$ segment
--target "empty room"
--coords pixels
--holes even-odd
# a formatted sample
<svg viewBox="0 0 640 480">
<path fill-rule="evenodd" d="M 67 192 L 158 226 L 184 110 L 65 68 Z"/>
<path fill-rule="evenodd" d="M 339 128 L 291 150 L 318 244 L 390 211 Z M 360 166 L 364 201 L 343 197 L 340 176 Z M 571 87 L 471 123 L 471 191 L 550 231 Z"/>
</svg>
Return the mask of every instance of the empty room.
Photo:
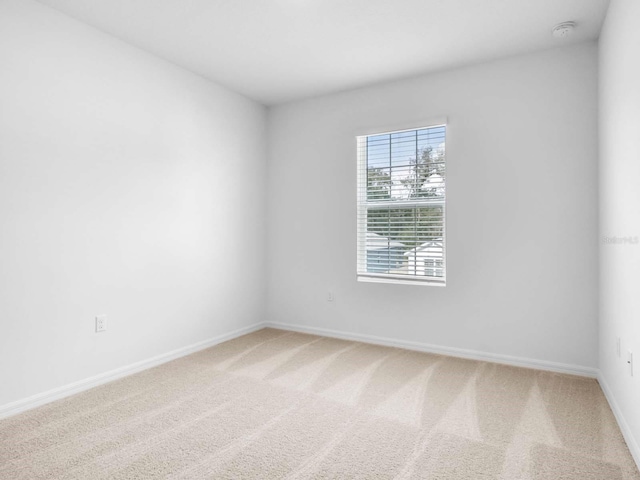
<svg viewBox="0 0 640 480">
<path fill-rule="evenodd" d="M 0 480 L 222 479 L 640 480 L 640 1 L 629 0 L 0 0 Z"/>
</svg>

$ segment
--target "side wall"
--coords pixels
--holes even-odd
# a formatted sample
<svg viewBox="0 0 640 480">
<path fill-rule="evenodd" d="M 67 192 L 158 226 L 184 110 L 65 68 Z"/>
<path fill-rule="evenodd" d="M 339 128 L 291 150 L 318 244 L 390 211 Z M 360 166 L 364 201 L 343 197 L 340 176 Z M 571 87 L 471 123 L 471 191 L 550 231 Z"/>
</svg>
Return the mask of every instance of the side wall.
<svg viewBox="0 0 640 480">
<path fill-rule="evenodd" d="M 600 258 L 600 381 L 608 395 L 636 462 L 640 465 L 640 242 L 640 179 L 640 62 L 640 31 L 636 22 L 640 17 L 640 3 L 626 0 L 612 0 L 600 40 L 600 230 L 601 237 Z M 628 350 L 635 354 L 635 372 L 632 378 L 627 361 Z M 619 337 L 621 353 L 618 357 L 616 344 Z"/>
<path fill-rule="evenodd" d="M 268 217 L 268 318 L 271 322 L 304 329 L 325 329 L 340 334 L 367 336 L 470 351 L 568 365 L 593 373 L 597 357 L 597 46 L 591 43 L 558 49 L 279 106 L 269 110 Z M 447 284 L 446 288 L 356 282 L 356 134 L 367 130 L 424 125 L 431 117 L 448 117 L 447 148 Z M 335 301 L 327 302 L 328 291 L 333 292 Z"/>
<path fill-rule="evenodd" d="M 261 321 L 265 303 L 265 250 L 261 239 L 265 234 L 266 108 L 30 0 L 8 0 L 0 3 L 0 314 L 0 406 L 227 333 Z M 108 314 L 108 331 L 94 334 L 94 315 Z"/>
</svg>

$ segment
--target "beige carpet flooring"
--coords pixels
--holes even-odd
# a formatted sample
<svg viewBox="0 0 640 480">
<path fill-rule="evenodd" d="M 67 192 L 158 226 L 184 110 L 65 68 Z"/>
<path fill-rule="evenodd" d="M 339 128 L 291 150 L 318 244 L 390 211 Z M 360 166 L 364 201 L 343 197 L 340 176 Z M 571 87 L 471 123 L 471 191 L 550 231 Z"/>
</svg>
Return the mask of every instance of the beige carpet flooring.
<svg viewBox="0 0 640 480">
<path fill-rule="evenodd" d="M 25 413 L 0 422 L 0 479 L 258 479 L 371 479 L 640 480 L 640 476 L 596 380 L 282 331 L 264 329 L 169 363 Z"/>
</svg>

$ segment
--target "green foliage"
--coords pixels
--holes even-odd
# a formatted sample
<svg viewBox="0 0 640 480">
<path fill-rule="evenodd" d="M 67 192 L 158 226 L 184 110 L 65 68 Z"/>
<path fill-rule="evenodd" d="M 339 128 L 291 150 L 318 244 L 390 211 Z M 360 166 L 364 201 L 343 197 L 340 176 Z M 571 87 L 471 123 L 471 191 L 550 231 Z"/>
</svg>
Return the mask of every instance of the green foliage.
<svg viewBox="0 0 640 480">
<path fill-rule="evenodd" d="M 421 153 L 420 158 L 410 159 L 410 168 L 411 174 L 400 180 L 400 182 L 408 193 L 408 199 L 442 196 L 443 192 L 439 182 L 432 182 L 432 180 L 440 179 L 444 180 L 444 156 L 442 152 L 436 153 L 432 147 L 427 147 Z"/>
<path fill-rule="evenodd" d="M 388 200 L 391 198 L 391 176 L 382 169 L 376 168 L 369 168 L 367 172 L 367 197 L 369 201 Z"/>
<path fill-rule="evenodd" d="M 367 212 L 367 230 L 405 245 L 407 251 L 429 241 L 442 240 L 442 225 L 443 207 L 439 205 L 432 206 L 395 208 L 389 207 L 369 208 Z"/>
</svg>

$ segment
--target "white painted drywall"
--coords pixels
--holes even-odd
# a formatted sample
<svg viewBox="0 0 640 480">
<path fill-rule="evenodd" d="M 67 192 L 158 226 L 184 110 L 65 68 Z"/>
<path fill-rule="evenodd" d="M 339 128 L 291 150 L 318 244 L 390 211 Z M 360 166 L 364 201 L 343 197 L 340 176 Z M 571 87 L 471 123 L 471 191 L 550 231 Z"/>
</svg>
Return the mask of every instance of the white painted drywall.
<svg viewBox="0 0 640 480">
<path fill-rule="evenodd" d="M 589 367 L 597 366 L 597 48 L 593 42 L 279 106 L 269 109 L 268 220 L 268 319 L 273 322 L 369 335 Z M 447 215 L 447 287 L 431 287 L 356 282 L 356 134 L 369 129 L 420 126 L 429 118 L 448 116 Z M 325 300 L 330 289 L 336 300 Z"/>
<path fill-rule="evenodd" d="M 637 23 L 640 18 L 640 2 L 625 0 L 613 0 L 604 25 L 599 45 L 600 151 L 600 231 L 601 236 L 600 259 L 600 362 L 601 374 L 623 417 L 621 425 L 626 432 L 629 445 L 640 464 L 640 243 L 634 243 L 640 236 L 640 61 L 640 30 Z M 631 378 L 626 360 L 628 349 L 635 353 L 635 374 Z M 621 339 L 621 357 L 616 354 L 616 337 Z"/>
<path fill-rule="evenodd" d="M 264 309 L 264 231 L 266 110 L 262 106 L 30 0 L 4 0 L 0 8 L 0 405 L 183 347 L 258 322 Z M 108 331 L 96 335 L 93 322 L 95 314 L 108 314 Z"/>
</svg>

